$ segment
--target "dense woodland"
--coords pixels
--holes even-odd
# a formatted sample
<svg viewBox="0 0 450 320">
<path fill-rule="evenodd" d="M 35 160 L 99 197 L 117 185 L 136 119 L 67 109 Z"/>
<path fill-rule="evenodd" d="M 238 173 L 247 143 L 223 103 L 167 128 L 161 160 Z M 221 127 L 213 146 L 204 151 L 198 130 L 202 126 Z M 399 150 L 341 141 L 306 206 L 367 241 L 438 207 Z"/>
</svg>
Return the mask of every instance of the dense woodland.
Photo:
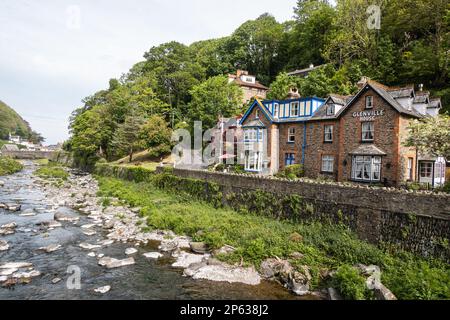
<svg viewBox="0 0 450 320">
<path fill-rule="evenodd" d="M 270 98 L 284 98 L 290 85 L 295 84 L 303 96 L 326 97 L 329 93 L 350 94 L 355 92 L 357 81 L 364 75 L 388 85 L 421 84 L 434 95 L 442 97 L 445 113 L 450 113 L 449 61 L 450 53 L 449 36 L 450 6 L 448 0 L 338 0 L 331 4 L 325 0 L 299 0 L 294 9 L 293 20 L 281 23 L 267 12 L 255 20 L 248 20 L 227 37 L 196 42 L 188 46 L 177 42 L 169 42 L 151 48 L 144 55 L 144 60 L 135 64 L 129 71 L 118 79 L 111 79 L 108 88 L 97 92 L 83 100 L 83 105 L 72 113 L 70 128 L 73 137 L 65 144 L 65 149 L 73 151 L 77 159 L 89 164 L 101 157 L 111 160 L 126 155 L 132 155 L 135 150 L 148 148 L 156 156 L 168 150 L 170 130 L 182 127 L 191 129 L 193 120 L 203 120 L 205 127 L 214 125 L 219 114 L 226 117 L 238 114 L 247 108 L 240 104 L 241 92 L 234 84 L 228 84 L 226 75 L 242 68 L 257 76 L 258 80 L 271 88 Z M 381 29 L 369 29 L 366 22 L 372 15 L 367 10 L 372 3 L 381 6 Z M 307 67 L 311 64 L 323 66 L 310 74 L 306 79 L 288 77 L 285 72 Z"/>
</svg>

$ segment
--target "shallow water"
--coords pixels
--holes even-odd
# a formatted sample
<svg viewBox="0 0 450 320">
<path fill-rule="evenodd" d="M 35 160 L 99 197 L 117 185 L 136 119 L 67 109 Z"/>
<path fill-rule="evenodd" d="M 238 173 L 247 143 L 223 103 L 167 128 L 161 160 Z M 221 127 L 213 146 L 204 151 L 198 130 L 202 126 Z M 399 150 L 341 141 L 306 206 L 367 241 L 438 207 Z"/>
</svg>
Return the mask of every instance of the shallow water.
<svg viewBox="0 0 450 320">
<path fill-rule="evenodd" d="M 158 243 L 152 243 L 145 247 L 136 248 L 140 251 L 132 257 L 137 261 L 135 265 L 110 270 L 97 265 L 97 258 L 88 256 L 89 251 L 81 249 L 78 245 L 82 242 L 94 244 L 99 240 L 106 240 L 106 233 L 89 236 L 83 235 L 80 225 L 90 223 L 86 217 L 71 209 L 60 207 L 56 209 L 81 217 L 77 223 L 62 222 L 63 227 L 48 231 L 36 224 L 52 220 L 56 208 L 46 201 L 40 185 L 34 182 L 32 174 L 35 168 L 33 162 L 26 162 L 23 172 L 0 178 L 5 184 L 0 190 L 0 202 L 9 203 L 21 203 L 22 212 L 11 213 L 0 208 L 0 225 L 17 222 L 16 234 L 0 237 L 9 242 L 10 250 L 0 253 L 0 264 L 8 262 L 32 262 L 35 270 L 42 272 L 41 277 L 33 278 L 29 284 L 18 284 L 10 288 L 0 287 L 0 299 L 315 299 L 311 296 L 296 297 L 277 283 L 264 281 L 259 286 L 252 286 L 191 279 L 183 276 L 183 270 L 170 267 L 173 259 L 167 256 L 158 260 L 149 260 L 142 256 L 144 252 L 157 251 Z M 130 247 L 130 244 L 115 243 L 94 251 L 112 257 L 121 259 L 126 258 L 125 249 Z M 71 275 L 67 273 L 68 266 L 78 266 L 81 271 L 81 289 L 67 289 L 67 281 Z M 37 249 L 51 244 L 60 244 L 63 248 L 53 253 L 46 253 Z M 105 294 L 94 293 L 94 288 L 111 285 L 111 291 Z M 36 216 L 28 217 L 19 216 L 25 209 L 33 209 L 38 212 Z M 61 282 L 53 285 L 52 280 L 57 277 L 62 278 Z"/>
</svg>

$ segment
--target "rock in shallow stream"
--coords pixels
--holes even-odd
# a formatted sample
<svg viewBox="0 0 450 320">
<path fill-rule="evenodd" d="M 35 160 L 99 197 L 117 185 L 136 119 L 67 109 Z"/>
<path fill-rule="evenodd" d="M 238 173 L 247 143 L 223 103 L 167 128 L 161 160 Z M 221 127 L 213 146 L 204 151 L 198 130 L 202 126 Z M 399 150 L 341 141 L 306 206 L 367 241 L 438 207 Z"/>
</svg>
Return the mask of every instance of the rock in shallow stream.
<svg viewBox="0 0 450 320">
<path fill-rule="evenodd" d="M 100 266 L 104 266 L 109 269 L 122 267 L 135 264 L 135 262 L 134 258 L 130 258 L 124 259 L 121 260 L 109 257 L 102 257 L 98 262 L 98 263 Z"/>
</svg>

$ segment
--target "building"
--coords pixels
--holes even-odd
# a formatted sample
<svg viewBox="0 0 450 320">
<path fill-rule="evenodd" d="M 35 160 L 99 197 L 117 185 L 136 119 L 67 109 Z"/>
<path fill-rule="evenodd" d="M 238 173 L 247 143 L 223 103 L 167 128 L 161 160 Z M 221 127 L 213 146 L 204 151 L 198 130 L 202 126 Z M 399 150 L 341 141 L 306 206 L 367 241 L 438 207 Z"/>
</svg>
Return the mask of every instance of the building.
<svg viewBox="0 0 450 320">
<path fill-rule="evenodd" d="M 3 145 L 0 151 L 9 152 L 7 151 L 11 152 L 15 152 L 20 151 L 17 145 L 11 144 L 7 144 Z"/>
<path fill-rule="evenodd" d="M 318 66 L 314 66 L 314 64 L 310 64 L 308 68 L 297 70 L 290 72 L 287 73 L 288 76 L 296 76 L 304 78 L 308 76 L 312 71 L 319 69 L 323 65 Z"/>
<path fill-rule="evenodd" d="M 218 139 L 217 150 L 216 154 L 217 158 L 217 163 L 226 163 L 228 159 L 232 159 L 233 163 L 238 153 L 238 144 L 242 139 L 243 132 L 240 123 L 242 115 L 230 118 L 220 117 L 212 133 L 213 140 L 211 141 L 213 142 Z M 234 141 L 229 141 L 231 139 Z"/>
<path fill-rule="evenodd" d="M 21 144 L 22 140 L 22 138 L 20 136 L 16 135 L 11 135 L 11 133 L 9 133 L 9 142 L 12 144 Z"/>
<path fill-rule="evenodd" d="M 257 97 L 261 99 L 265 99 L 267 95 L 269 88 L 263 85 L 256 80 L 256 76 L 249 75 L 248 71 L 238 70 L 236 74 L 231 74 L 227 77 L 229 77 L 229 83 L 233 82 L 243 89 L 243 104 L 248 103 L 252 98 Z"/>
<path fill-rule="evenodd" d="M 283 101 L 264 101 L 256 100 L 244 116 L 241 122 L 244 131 L 245 141 L 267 144 L 267 156 L 259 161 L 260 154 L 249 151 L 248 155 L 251 165 L 245 165 L 248 171 L 273 174 L 291 164 L 302 164 L 307 177 L 316 178 L 320 177 L 341 181 L 349 181 L 397 186 L 407 182 L 417 181 L 437 186 L 445 182 L 445 159 L 438 157 L 434 158 L 418 154 L 415 148 L 405 147 L 403 143 L 409 133 L 408 127 L 411 120 L 437 115 L 441 106 L 440 99 L 431 99 L 428 92 L 414 90 L 414 86 L 388 87 L 364 77 L 358 84 L 360 90 L 355 96 L 347 96 L 331 95 L 325 100 L 318 98 L 300 98 Z"/>
</svg>

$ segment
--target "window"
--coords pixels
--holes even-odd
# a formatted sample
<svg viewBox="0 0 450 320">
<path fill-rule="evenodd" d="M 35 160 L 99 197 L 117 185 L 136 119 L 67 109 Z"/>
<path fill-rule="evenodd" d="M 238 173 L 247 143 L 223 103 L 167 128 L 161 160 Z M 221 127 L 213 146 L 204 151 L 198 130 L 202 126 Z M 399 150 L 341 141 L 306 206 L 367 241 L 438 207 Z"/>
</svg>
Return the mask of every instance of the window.
<svg viewBox="0 0 450 320">
<path fill-rule="evenodd" d="M 366 109 L 370 109 L 373 108 L 373 96 L 366 96 Z"/>
<path fill-rule="evenodd" d="M 273 107 L 273 114 L 275 118 L 278 118 L 279 116 L 279 106 L 276 102 Z"/>
<path fill-rule="evenodd" d="M 411 181 L 413 180 L 413 158 L 408 158 L 407 167 L 408 172 L 408 176 L 407 179 Z"/>
<path fill-rule="evenodd" d="M 334 169 L 334 157 L 332 156 L 323 156 L 322 159 L 322 172 L 330 172 L 332 173 Z"/>
<path fill-rule="evenodd" d="M 259 118 L 259 110 L 256 110 L 255 115 L 256 118 Z"/>
<path fill-rule="evenodd" d="M 290 116 L 293 117 L 298 117 L 299 115 L 299 103 L 297 102 L 292 102 L 291 105 L 291 111 Z"/>
<path fill-rule="evenodd" d="M 380 175 L 381 171 L 381 157 L 377 156 L 354 156 L 352 164 L 352 179 L 358 181 L 371 182 L 376 181 L 380 181 L 381 177 Z"/>
<path fill-rule="evenodd" d="M 295 154 L 291 153 L 286 153 L 285 156 L 285 165 L 287 166 L 295 164 Z"/>
<path fill-rule="evenodd" d="M 289 128 L 288 133 L 288 143 L 294 143 L 295 141 L 295 128 Z"/>
<path fill-rule="evenodd" d="M 420 168 L 420 177 L 423 178 L 432 178 L 432 176 L 433 164 L 430 162 L 422 162 Z"/>
<path fill-rule="evenodd" d="M 262 167 L 262 159 L 261 152 L 257 151 L 256 152 L 247 150 L 245 152 L 245 170 L 250 171 L 257 171 L 257 172 L 261 171 Z"/>
<path fill-rule="evenodd" d="M 362 125 L 362 141 L 373 141 L 374 139 L 374 123 L 372 122 L 363 122 Z"/>
<path fill-rule="evenodd" d="M 324 141 L 327 142 L 333 142 L 333 125 L 325 125 L 324 128 Z"/>
<path fill-rule="evenodd" d="M 335 113 L 335 107 L 332 103 L 331 105 L 327 105 L 326 111 L 326 115 L 329 116 L 333 116 Z"/>
<path fill-rule="evenodd" d="M 245 130 L 244 131 L 244 139 L 246 142 L 261 141 L 263 136 L 263 129 L 247 129 Z"/>
</svg>

